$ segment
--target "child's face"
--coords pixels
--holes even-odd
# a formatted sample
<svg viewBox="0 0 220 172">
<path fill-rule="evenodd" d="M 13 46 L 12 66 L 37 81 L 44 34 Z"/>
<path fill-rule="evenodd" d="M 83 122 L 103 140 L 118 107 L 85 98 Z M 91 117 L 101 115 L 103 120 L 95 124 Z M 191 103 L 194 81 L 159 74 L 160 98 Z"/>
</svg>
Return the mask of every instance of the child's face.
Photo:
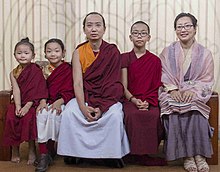
<svg viewBox="0 0 220 172">
<path fill-rule="evenodd" d="M 50 42 L 52 43 L 48 43 L 45 50 L 45 55 L 48 60 L 52 65 L 56 67 L 60 65 L 62 62 L 62 58 L 64 58 L 65 54 L 65 50 L 63 50 L 63 52 L 61 47 L 58 43 L 54 42 Z"/>
<path fill-rule="evenodd" d="M 132 31 L 130 36 L 130 40 L 133 42 L 134 46 L 139 48 L 141 47 L 145 47 L 146 43 L 146 42 L 150 40 L 150 37 L 148 29 L 146 25 L 141 23 L 139 23 L 135 24 L 132 28 Z"/>
<path fill-rule="evenodd" d="M 22 65 L 26 65 L 30 63 L 31 63 L 31 62 L 35 55 L 32 51 L 28 45 L 22 44 L 18 46 L 17 47 L 14 54 L 15 57 L 19 64 L 20 63 Z"/>
</svg>

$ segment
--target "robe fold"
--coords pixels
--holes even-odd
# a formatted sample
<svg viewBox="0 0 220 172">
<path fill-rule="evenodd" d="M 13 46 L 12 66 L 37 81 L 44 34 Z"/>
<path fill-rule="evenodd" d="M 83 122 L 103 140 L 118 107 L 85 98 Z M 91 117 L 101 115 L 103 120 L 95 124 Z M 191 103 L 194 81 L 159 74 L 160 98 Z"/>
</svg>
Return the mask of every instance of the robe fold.
<svg viewBox="0 0 220 172">
<path fill-rule="evenodd" d="M 131 154 L 143 155 L 146 154 L 156 154 L 158 150 L 158 146 L 162 138 L 163 134 L 163 130 L 160 119 L 160 111 L 158 105 L 158 90 L 161 85 L 161 63 L 159 58 L 153 54 L 148 51 L 142 56 L 139 58 L 137 58 L 133 50 L 131 52 L 125 53 L 121 55 L 122 61 L 122 68 L 127 68 L 128 74 L 128 89 L 131 94 L 136 98 L 140 99 L 149 103 L 149 110 L 145 111 L 139 110 L 134 103 L 125 100 L 123 104 L 123 108 L 125 115 L 125 120 L 124 118 L 127 133 L 130 142 Z"/>
<path fill-rule="evenodd" d="M 97 58 L 88 68 L 83 76 L 83 80 L 85 97 L 85 101 L 90 105 L 93 107 L 99 107 L 102 112 L 106 112 L 109 108 L 111 106 L 121 100 L 121 98 L 123 94 L 123 87 L 120 81 L 120 67 L 121 63 L 119 55 L 120 54 L 117 48 L 114 44 L 109 44 L 103 40 L 100 50 L 99 54 Z"/>
<path fill-rule="evenodd" d="M 48 102 L 50 104 L 54 103 L 57 99 L 62 98 L 64 99 L 64 104 L 65 104 L 70 100 L 72 99 L 74 95 L 73 88 L 73 81 L 72 72 L 72 68 L 70 64 L 66 62 L 64 62 L 56 68 L 54 70 L 49 76 L 47 79 L 47 83 L 49 95 Z"/>
</svg>

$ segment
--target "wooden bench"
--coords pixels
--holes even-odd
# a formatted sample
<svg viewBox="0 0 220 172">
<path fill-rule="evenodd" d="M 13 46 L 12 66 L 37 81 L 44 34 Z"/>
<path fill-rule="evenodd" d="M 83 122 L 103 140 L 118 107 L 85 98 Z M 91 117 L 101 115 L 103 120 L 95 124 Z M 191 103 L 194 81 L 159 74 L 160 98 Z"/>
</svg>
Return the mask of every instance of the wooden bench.
<svg viewBox="0 0 220 172">
<path fill-rule="evenodd" d="M 211 107 L 211 111 L 209 121 L 211 126 L 215 128 L 214 133 L 214 135 L 212 139 L 212 144 L 214 153 L 212 156 L 212 158 L 208 159 L 208 163 L 211 165 L 217 165 L 218 163 L 218 129 L 219 131 L 218 124 L 218 100 L 218 93 L 214 92 L 213 92 L 212 96 L 208 102 L 207 104 Z M 10 91 L 0 91 L 0 142 L 1 144 L 3 133 L 3 132 L 5 117 L 7 106 L 10 102 L 10 99 L 11 95 Z M 0 143 L 0 160 L 4 160 L 5 161 L 10 160 L 11 152 L 10 147 L 2 147 Z"/>
<path fill-rule="evenodd" d="M 211 109 L 210 115 L 209 122 L 212 128 L 213 126 L 214 128 L 214 134 L 211 140 L 212 141 L 213 153 L 212 158 L 208 159 L 207 160 L 210 165 L 218 165 L 218 140 L 219 124 L 218 125 L 219 118 L 219 114 L 218 116 L 219 110 L 219 101 L 218 94 L 217 92 L 213 92 L 212 96 L 208 102 L 207 103 L 207 104 Z"/>
<path fill-rule="evenodd" d="M 10 160 L 11 156 L 11 150 L 9 146 L 8 147 L 2 146 L 2 142 L 4 126 L 5 118 L 7 107 L 7 106 L 10 102 L 11 96 L 11 92 L 9 91 L 0 91 L 0 161 L 5 161 Z"/>
</svg>

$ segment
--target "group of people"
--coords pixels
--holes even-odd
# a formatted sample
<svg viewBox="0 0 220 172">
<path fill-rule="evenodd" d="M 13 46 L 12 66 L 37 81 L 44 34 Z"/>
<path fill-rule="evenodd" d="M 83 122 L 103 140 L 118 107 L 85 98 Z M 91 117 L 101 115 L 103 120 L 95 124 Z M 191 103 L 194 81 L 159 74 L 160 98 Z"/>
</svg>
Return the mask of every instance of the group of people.
<svg viewBox="0 0 220 172">
<path fill-rule="evenodd" d="M 20 162 L 19 145 L 25 141 L 29 142 L 28 164 L 35 164 L 37 172 L 46 171 L 53 160 L 56 154 L 64 156 L 64 162 L 68 164 L 78 164 L 85 159 L 103 159 L 106 165 L 122 168 L 125 162 L 135 163 L 148 166 L 155 165 L 166 165 L 166 162 L 184 158 L 184 169 L 189 172 L 209 172 L 209 167 L 205 158 L 210 158 L 213 152 L 211 142 L 212 130 L 208 121 L 210 109 L 206 104 L 212 93 L 212 87 L 214 82 L 213 59 L 210 51 L 195 41 L 195 36 L 197 29 L 197 19 L 189 13 L 179 13 L 174 22 L 174 27 L 178 40 L 174 42 L 163 50 L 159 57 L 148 51 L 145 46 L 150 40 L 150 28 L 144 21 L 137 21 L 131 27 L 129 36 L 133 46 L 132 51 L 121 54 L 115 44 L 111 44 L 103 40 L 106 27 L 104 18 L 100 13 L 92 12 L 87 14 L 83 22 L 83 29 L 87 40 L 78 46 L 73 53 L 71 64 L 64 62 L 65 52 L 64 44 L 60 39 L 54 38 L 47 41 L 44 48 L 45 56 L 49 63 L 43 70 L 36 64 L 31 62 L 35 56 L 33 44 L 26 38 L 17 43 L 14 50 L 14 55 L 19 64 L 10 74 L 13 93 L 13 101 L 8 108 L 6 119 L 3 144 L 12 146 L 12 153 L 11 162 Z M 163 138 L 165 158 L 150 156 L 158 153 L 158 146 Z M 35 139 L 38 143 L 39 157 L 36 162 L 36 154 Z"/>
</svg>

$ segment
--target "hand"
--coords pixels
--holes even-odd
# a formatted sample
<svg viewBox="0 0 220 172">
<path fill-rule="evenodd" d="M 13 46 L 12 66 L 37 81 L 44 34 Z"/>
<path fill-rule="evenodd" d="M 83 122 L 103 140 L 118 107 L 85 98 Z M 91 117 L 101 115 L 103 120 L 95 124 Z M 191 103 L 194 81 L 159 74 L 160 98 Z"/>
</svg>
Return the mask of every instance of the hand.
<svg viewBox="0 0 220 172">
<path fill-rule="evenodd" d="M 40 101 L 40 103 L 36 110 L 37 115 L 39 112 L 42 113 L 42 110 L 45 109 L 46 109 L 47 112 L 48 110 L 48 106 L 46 102 L 47 101 Z"/>
<path fill-rule="evenodd" d="M 22 117 L 25 116 L 31 107 L 32 106 L 30 106 L 26 104 L 23 108 L 20 109 L 20 116 L 18 117 Z"/>
<path fill-rule="evenodd" d="M 147 101 L 142 102 L 144 101 L 141 100 L 136 98 L 133 98 L 131 101 L 136 105 L 139 110 L 148 110 L 149 104 Z"/>
<path fill-rule="evenodd" d="M 147 110 L 148 112 L 149 104 L 145 99 L 145 101 L 141 103 L 143 104 L 139 106 L 139 110 Z"/>
<path fill-rule="evenodd" d="M 96 108 L 94 108 L 90 106 L 82 106 L 84 107 L 80 108 L 82 112 L 85 117 L 85 119 L 89 122 L 95 121 L 97 120 L 100 115 L 101 117 L 101 111 Z"/>
<path fill-rule="evenodd" d="M 101 108 L 94 108 L 95 112 L 94 111 L 95 116 L 94 116 L 97 121 L 100 117 L 101 117 L 102 113 L 100 109 Z"/>
<path fill-rule="evenodd" d="M 15 114 L 16 116 L 20 117 L 20 113 L 21 107 L 20 105 L 16 105 Z"/>
<path fill-rule="evenodd" d="M 60 115 L 61 111 L 62 113 L 61 104 L 57 101 L 55 101 L 49 108 L 50 111 L 51 109 L 52 114 L 55 110 L 56 112 L 57 113 L 55 114 Z"/>
<path fill-rule="evenodd" d="M 184 93 L 183 91 L 182 98 L 183 96 L 183 101 L 184 103 L 188 103 L 191 102 L 192 99 L 195 95 L 195 93 L 191 91 L 185 91 Z"/>
<path fill-rule="evenodd" d="M 179 90 L 172 90 L 170 93 L 171 98 L 177 102 L 182 102 L 183 101 L 182 98 L 181 94 Z"/>
</svg>

